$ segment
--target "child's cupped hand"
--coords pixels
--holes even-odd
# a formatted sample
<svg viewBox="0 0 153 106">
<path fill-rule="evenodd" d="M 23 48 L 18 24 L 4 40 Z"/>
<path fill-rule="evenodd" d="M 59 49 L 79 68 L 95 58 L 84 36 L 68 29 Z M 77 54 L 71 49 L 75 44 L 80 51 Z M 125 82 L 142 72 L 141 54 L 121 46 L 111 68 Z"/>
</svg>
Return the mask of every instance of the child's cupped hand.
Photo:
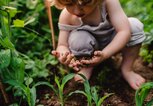
<svg viewBox="0 0 153 106">
<path fill-rule="evenodd" d="M 55 57 L 57 57 L 60 62 L 65 65 L 69 65 L 72 59 L 73 57 L 74 59 L 74 55 L 69 52 L 59 52 L 55 50 L 53 50 L 52 53 Z"/>
<path fill-rule="evenodd" d="M 72 67 L 75 71 L 79 71 L 80 70 L 81 62 L 80 62 L 77 60 L 75 58 L 73 54 L 69 52 L 61 52 L 61 53 L 55 50 L 53 50 L 52 53 L 57 59 L 58 57 L 58 59 L 60 62 L 61 63 L 70 67 L 71 69 Z"/>
<path fill-rule="evenodd" d="M 82 58 L 81 63 L 86 65 L 89 66 L 95 66 L 99 64 L 104 60 L 105 60 L 105 56 L 103 55 L 102 51 L 95 51 L 93 57 L 90 59 L 83 59 Z"/>
</svg>

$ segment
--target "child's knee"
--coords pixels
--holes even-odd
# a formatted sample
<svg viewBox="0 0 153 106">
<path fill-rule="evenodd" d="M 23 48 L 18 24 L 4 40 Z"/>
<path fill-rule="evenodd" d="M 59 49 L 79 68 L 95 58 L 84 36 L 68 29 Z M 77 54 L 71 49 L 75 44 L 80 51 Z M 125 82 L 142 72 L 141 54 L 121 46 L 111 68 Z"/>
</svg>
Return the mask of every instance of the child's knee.
<svg viewBox="0 0 153 106">
<path fill-rule="evenodd" d="M 130 19 L 129 17 L 129 20 L 131 28 L 132 34 L 135 33 L 143 32 L 144 29 L 143 28 L 144 26 L 142 22 L 136 18 L 131 17 Z"/>
<path fill-rule="evenodd" d="M 143 23 L 136 18 L 130 17 L 132 18 L 128 18 L 129 20 L 130 25 L 131 29 L 131 38 L 127 45 L 127 46 L 131 46 L 136 45 L 142 43 L 145 39 L 145 35 L 143 27 L 144 27 Z"/>
<path fill-rule="evenodd" d="M 74 31 L 70 33 L 70 36 L 68 40 L 69 44 L 69 47 L 72 53 L 77 56 L 90 56 L 94 51 L 94 50 L 98 49 L 98 45 L 96 40 L 89 32 L 85 31 Z"/>
</svg>

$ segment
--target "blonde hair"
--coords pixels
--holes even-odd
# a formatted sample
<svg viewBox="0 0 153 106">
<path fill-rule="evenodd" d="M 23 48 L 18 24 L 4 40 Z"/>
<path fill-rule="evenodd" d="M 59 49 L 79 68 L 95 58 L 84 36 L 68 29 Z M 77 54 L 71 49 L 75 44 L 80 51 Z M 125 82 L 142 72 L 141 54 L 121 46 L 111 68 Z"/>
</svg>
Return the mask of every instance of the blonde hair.
<svg viewBox="0 0 153 106">
<path fill-rule="evenodd" d="M 59 9 L 62 9 L 67 5 L 74 2 L 75 0 L 49 0 L 51 4 L 51 6 L 54 6 Z M 95 1 L 92 3 L 99 3 L 103 1 L 101 0 L 91 0 L 91 1 Z M 77 0 L 79 2 L 86 2 L 90 0 Z"/>
</svg>

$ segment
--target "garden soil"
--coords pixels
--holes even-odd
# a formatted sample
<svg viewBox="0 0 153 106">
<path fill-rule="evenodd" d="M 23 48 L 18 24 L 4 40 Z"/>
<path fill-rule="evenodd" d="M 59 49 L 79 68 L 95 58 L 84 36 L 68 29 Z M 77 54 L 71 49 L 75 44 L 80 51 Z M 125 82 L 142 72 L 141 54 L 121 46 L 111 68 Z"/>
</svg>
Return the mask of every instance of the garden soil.
<svg viewBox="0 0 153 106">
<path fill-rule="evenodd" d="M 119 54 L 112 58 L 113 62 L 105 64 L 110 65 L 111 69 L 111 74 L 107 75 L 106 80 L 105 82 L 99 83 L 96 78 L 97 78 L 97 75 L 93 73 L 93 75 L 91 79 L 90 80 L 90 84 L 93 86 L 97 85 L 100 86 L 99 95 L 103 96 L 110 93 L 114 93 L 113 95 L 108 98 L 104 101 L 103 106 L 135 106 L 135 101 L 134 99 L 135 95 L 135 91 L 131 88 L 130 87 L 127 82 L 123 79 L 119 69 L 120 64 L 122 59 L 120 55 L 121 54 Z M 152 81 L 153 81 L 153 68 L 152 64 L 148 64 L 144 63 L 142 59 L 139 57 L 136 61 L 134 65 L 134 70 L 135 72 L 140 74 L 141 75 L 145 78 L 147 82 Z M 53 96 L 52 91 L 44 90 L 42 91 L 41 91 L 38 93 L 42 92 L 41 95 L 41 97 L 39 103 L 44 105 L 47 106 L 60 106 L 58 101 L 56 97 Z M 75 94 L 68 98 L 65 103 L 65 106 L 87 106 L 87 102 L 86 98 L 82 95 L 78 94 Z M 151 91 L 148 96 L 145 100 L 144 102 L 146 102 L 150 100 L 153 96 L 153 91 Z M 77 86 L 76 90 L 77 89 L 82 89 L 82 86 L 80 86 L 80 88 Z M 66 87 L 67 90 L 72 89 L 71 87 Z M 49 97 L 47 98 L 45 97 L 47 93 Z"/>
<path fill-rule="evenodd" d="M 105 63 L 106 64 L 102 64 L 102 66 L 106 65 L 109 66 L 109 70 L 108 74 L 104 74 L 107 75 L 104 77 L 102 82 L 101 83 L 98 79 L 97 81 L 99 75 L 99 71 L 101 67 L 101 66 L 96 69 L 91 78 L 90 81 L 89 80 L 91 86 L 99 86 L 99 88 L 100 88 L 98 93 L 101 97 L 110 93 L 113 93 L 113 95 L 109 97 L 104 101 L 103 106 L 135 106 L 135 102 L 134 98 L 135 96 L 135 92 L 122 77 L 122 76 L 119 69 L 119 67 L 122 59 L 119 53 L 118 55 L 117 55 L 111 59 L 111 63 L 110 61 Z M 43 87 L 38 87 L 37 96 L 37 105 L 35 106 L 60 106 L 60 105 L 57 98 L 54 94 L 52 90 L 47 87 L 41 86 Z M 153 81 L 153 68 L 152 64 L 148 64 L 144 63 L 140 57 L 136 60 L 136 61 L 134 65 L 134 70 L 135 72 L 140 74 L 141 75 L 145 78 L 147 82 L 152 81 Z M 65 106 L 87 106 L 87 102 L 86 97 L 80 94 L 75 94 L 65 100 Z M 71 91 L 80 89 L 83 90 L 83 85 L 69 86 L 67 83 L 67 85 L 65 88 L 64 93 L 67 94 L 66 92 L 70 92 Z M 151 91 L 145 100 L 145 102 L 149 101 L 153 96 L 153 91 Z M 25 104 L 21 106 L 28 106 Z"/>
</svg>

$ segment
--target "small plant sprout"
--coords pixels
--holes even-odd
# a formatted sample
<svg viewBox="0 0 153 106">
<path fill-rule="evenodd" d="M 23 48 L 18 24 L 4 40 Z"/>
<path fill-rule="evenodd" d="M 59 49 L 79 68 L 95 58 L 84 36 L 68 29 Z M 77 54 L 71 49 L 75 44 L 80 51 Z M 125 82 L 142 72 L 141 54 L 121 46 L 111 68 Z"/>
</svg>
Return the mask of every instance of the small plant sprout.
<svg viewBox="0 0 153 106">
<path fill-rule="evenodd" d="M 110 93 L 100 98 L 97 91 L 96 87 L 91 87 L 91 91 L 92 97 L 93 100 L 96 105 L 97 106 L 101 106 L 104 100 L 110 96 L 114 94 L 115 93 Z"/>
<path fill-rule="evenodd" d="M 56 95 L 58 96 L 61 106 L 64 106 L 64 102 L 65 100 L 69 95 L 65 98 L 64 97 L 63 91 L 66 83 L 71 79 L 73 78 L 75 74 L 73 73 L 71 73 L 67 75 L 62 79 L 61 85 L 60 82 L 57 77 L 55 77 L 55 81 L 58 87 L 58 90 L 56 90 L 57 94 Z"/>
<path fill-rule="evenodd" d="M 144 102 L 145 99 L 149 93 L 152 88 L 153 90 L 153 82 L 149 82 L 145 83 L 137 90 L 135 94 L 135 98 L 136 106 L 144 106 L 143 102 Z M 153 104 L 153 98 L 145 105 L 148 106 L 152 106 Z"/>
<path fill-rule="evenodd" d="M 84 86 L 84 91 L 77 90 L 73 92 L 70 93 L 69 96 L 75 93 L 79 93 L 82 94 L 87 98 L 88 106 L 93 106 L 92 102 L 93 100 L 96 105 L 97 106 L 101 106 L 101 105 L 106 98 L 113 94 L 114 93 L 111 93 L 101 98 L 98 96 L 96 87 L 91 87 L 89 83 L 89 82 L 84 75 L 80 74 L 79 74 L 84 80 L 84 84 L 83 82 Z"/>
</svg>

